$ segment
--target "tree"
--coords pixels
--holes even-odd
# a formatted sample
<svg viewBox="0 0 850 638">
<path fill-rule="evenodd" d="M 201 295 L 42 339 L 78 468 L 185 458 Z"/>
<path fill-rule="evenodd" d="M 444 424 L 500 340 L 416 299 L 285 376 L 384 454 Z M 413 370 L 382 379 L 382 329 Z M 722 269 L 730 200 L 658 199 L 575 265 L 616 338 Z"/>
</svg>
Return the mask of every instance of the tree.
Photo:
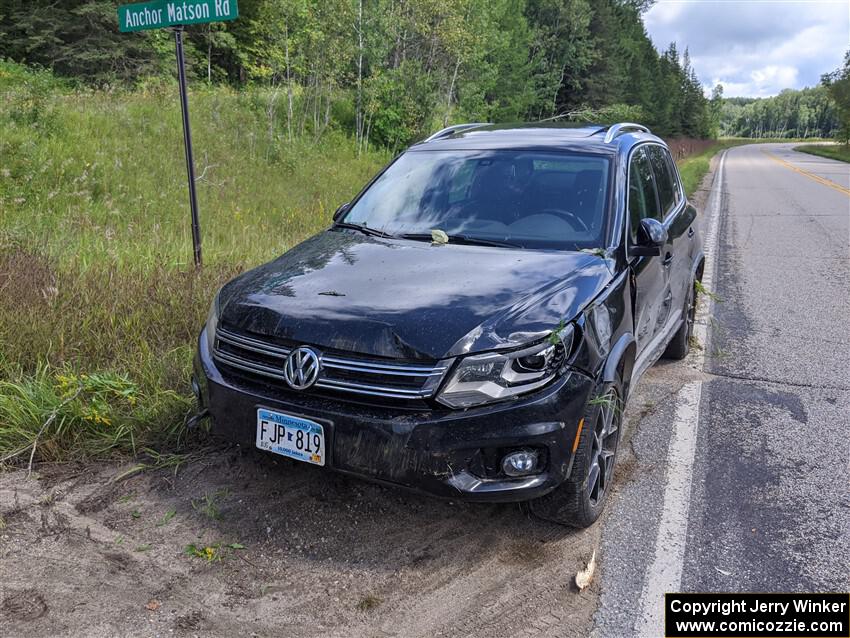
<svg viewBox="0 0 850 638">
<path fill-rule="evenodd" d="M 717 137 L 719 133 L 722 114 L 723 102 L 723 86 L 720 84 L 716 84 L 712 91 L 708 112 L 709 118 L 707 126 L 708 137 Z"/>
<path fill-rule="evenodd" d="M 846 144 L 850 143 L 850 49 L 845 54 L 843 66 L 830 73 L 825 74 L 822 78 L 822 83 L 827 89 L 835 104 L 838 115 L 838 139 Z"/>
<path fill-rule="evenodd" d="M 786 89 L 776 96 L 765 98 L 743 98 L 735 97 L 723 99 L 720 110 L 719 131 L 720 135 L 750 137 L 828 137 L 836 134 L 840 126 L 839 112 L 825 85 L 796 90 Z"/>
<path fill-rule="evenodd" d="M 240 0 L 240 20 L 187 27 L 186 36 L 188 76 L 206 82 L 255 87 L 251 101 L 267 120 L 271 146 L 307 135 L 319 139 L 330 126 L 351 133 L 360 152 L 372 142 L 396 149 L 450 122 L 539 120 L 555 116 L 604 120 L 629 117 L 650 125 L 659 135 L 712 135 L 717 117 L 706 100 L 686 49 L 681 61 L 676 44 L 659 54 L 644 29 L 642 16 L 653 0 Z M 152 75 L 173 75 L 173 44 L 168 30 L 119 35 L 116 17 L 117 0 L 0 0 L 0 37 L 4 54 L 15 60 L 52 67 L 56 73 L 94 84 L 116 81 L 131 84 Z M 820 122 L 825 114 L 817 107 L 805 108 L 805 118 Z"/>
<path fill-rule="evenodd" d="M 118 32 L 116 3 L 108 0 L 64 0 L 60 3 L 41 0 L 3 0 L 0 4 L 0 38 L 3 42 L 4 55 L 16 61 L 39 65 L 53 70 L 60 75 L 76 77 L 96 84 L 134 80 L 140 76 L 162 74 L 166 67 L 166 62 L 161 51 L 152 45 L 152 37 L 146 33 L 123 34 Z"/>
<path fill-rule="evenodd" d="M 526 116 L 532 119 L 539 119 L 570 111 L 582 104 L 585 77 L 592 62 L 590 24 L 592 13 L 590 3 L 586 0 L 529 0 L 524 11 L 530 28 L 529 75 L 527 85 L 534 94 L 533 101 Z"/>
</svg>

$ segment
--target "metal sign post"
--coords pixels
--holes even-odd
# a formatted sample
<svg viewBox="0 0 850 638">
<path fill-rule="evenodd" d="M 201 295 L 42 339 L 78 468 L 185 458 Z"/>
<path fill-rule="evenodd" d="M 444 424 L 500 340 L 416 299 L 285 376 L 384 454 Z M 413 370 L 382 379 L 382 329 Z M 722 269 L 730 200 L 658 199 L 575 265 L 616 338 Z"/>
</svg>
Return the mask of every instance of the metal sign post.
<svg viewBox="0 0 850 638">
<path fill-rule="evenodd" d="M 187 168 L 191 214 L 193 249 L 194 263 L 196 267 L 202 267 L 202 258 L 199 213 L 198 208 L 190 123 L 188 104 L 187 86 L 185 72 L 185 62 L 183 42 L 183 25 L 174 27 L 182 116 L 185 152 Z"/>
<path fill-rule="evenodd" d="M 151 0 L 150 1 L 118 7 L 118 24 L 120 32 L 131 32 L 159 28 L 173 27 L 175 37 L 185 150 L 189 189 L 194 263 L 197 268 L 202 266 L 201 238 L 188 103 L 183 37 L 184 25 L 233 20 L 238 17 L 238 0 Z"/>
</svg>

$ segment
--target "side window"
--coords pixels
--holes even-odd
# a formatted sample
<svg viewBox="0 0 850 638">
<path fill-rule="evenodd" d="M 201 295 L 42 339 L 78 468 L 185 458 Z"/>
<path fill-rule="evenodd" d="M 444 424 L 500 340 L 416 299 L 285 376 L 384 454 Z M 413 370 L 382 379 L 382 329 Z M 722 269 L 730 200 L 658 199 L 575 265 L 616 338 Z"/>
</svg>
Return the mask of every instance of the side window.
<svg viewBox="0 0 850 638">
<path fill-rule="evenodd" d="M 654 171 L 660 204 L 662 213 L 661 218 L 664 218 L 678 202 L 678 189 L 676 186 L 671 168 L 668 162 L 667 153 L 661 146 L 651 145 L 648 148 L 650 160 Z"/>
<path fill-rule="evenodd" d="M 637 238 L 637 229 L 641 220 L 647 217 L 653 217 L 660 220 L 657 202 L 652 168 L 643 147 L 634 152 L 630 161 L 629 174 L 629 197 L 630 234 L 633 243 Z"/>
</svg>

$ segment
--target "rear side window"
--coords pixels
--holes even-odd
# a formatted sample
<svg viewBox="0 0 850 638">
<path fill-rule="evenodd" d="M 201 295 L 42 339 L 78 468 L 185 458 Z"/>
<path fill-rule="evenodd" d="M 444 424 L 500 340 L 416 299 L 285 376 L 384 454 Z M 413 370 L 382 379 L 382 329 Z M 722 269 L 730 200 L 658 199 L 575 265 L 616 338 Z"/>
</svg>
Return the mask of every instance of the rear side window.
<svg viewBox="0 0 850 638">
<path fill-rule="evenodd" d="M 665 217 L 678 203 L 679 194 L 673 170 L 670 164 L 669 155 L 665 149 L 660 146 L 652 145 L 647 148 L 655 176 L 657 189 L 662 213 L 661 218 Z"/>
<path fill-rule="evenodd" d="M 637 236 L 637 230 L 641 220 L 648 217 L 660 219 L 654 183 L 652 167 L 644 149 L 641 148 L 634 152 L 630 161 L 629 174 L 629 193 L 628 200 L 629 204 L 630 226 L 631 239 L 635 243 Z"/>
</svg>

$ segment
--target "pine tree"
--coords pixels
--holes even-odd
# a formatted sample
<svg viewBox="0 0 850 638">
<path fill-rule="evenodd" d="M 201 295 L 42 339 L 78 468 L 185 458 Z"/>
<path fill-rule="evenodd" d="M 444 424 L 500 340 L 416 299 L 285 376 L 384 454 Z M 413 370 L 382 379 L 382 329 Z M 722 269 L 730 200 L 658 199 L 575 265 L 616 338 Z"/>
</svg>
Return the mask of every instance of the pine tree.
<svg viewBox="0 0 850 638">
<path fill-rule="evenodd" d="M 6 56 L 12 59 L 53 69 L 56 73 L 98 83 L 131 79 L 164 72 L 165 57 L 152 46 L 147 33 L 123 34 L 118 32 L 116 3 L 108 0 L 64 0 L 60 3 L 41 0 L 4 0 L 0 12 L 0 35 Z"/>
</svg>

